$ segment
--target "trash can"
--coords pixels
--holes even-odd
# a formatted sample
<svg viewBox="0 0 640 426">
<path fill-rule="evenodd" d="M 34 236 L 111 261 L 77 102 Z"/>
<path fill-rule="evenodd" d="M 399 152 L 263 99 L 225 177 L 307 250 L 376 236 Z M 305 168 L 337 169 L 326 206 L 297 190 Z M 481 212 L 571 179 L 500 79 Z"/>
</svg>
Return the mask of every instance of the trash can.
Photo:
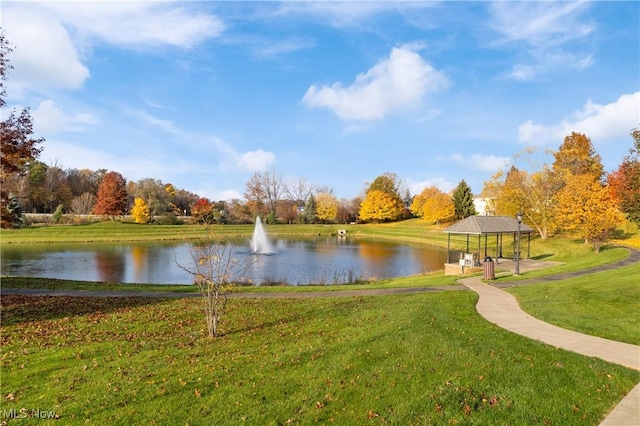
<svg viewBox="0 0 640 426">
<path fill-rule="evenodd" d="M 494 280 L 495 278 L 495 266 L 493 261 L 491 257 L 487 256 L 484 260 L 483 266 L 484 274 L 483 278 L 486 280 Z"/>
</svg>

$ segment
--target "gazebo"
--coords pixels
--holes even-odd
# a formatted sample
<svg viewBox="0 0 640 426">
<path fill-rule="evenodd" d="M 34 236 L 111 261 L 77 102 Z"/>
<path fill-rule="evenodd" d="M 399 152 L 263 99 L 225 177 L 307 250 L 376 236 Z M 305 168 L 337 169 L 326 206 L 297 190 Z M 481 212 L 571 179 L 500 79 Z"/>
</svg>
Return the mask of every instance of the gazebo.
<svg viewBox="0 0 640 426">
<path fill-rule="evenodd" d="M 530 258 L 531 233 L 535 230 L 523 223 L 518 223 L 516 218 L 508 216 L 470 216 L 450 226 L 443 231 L 448 234 L 447 264 L 451 263 L 451 235 L 466 235 L 466 247 L 464 259 L 468 259 L 473 254 L 474 263 L 479 262 L 483 239 L 484 239 L 484 258 L 491 255 L 497 259 L 505 257 L 511 258 L 515 258 L 516 254 L 516 241 L 518 233 L 523 234 L 527 234 L 528 239 L 527 246 L 527 254 L 526 259 Z M 504 252 L 503 238 L 505 234 L 513 234 L 513 244 L 510 251 Z M 471 236 L 477 236 L 477 251 L 470 251 Z M 495 235 L 495 247 L 491 241 L 491 246 L 495 249 L 495 253 L 489 254 L 489 236 Z M 456 250 L 460 255 L 462 259 L 461 250 Z M 521 258 L 519 252 L 517 257 Z M 459 259 L 454 259 L 455 263 Z M 469 266 L 479 266 L 475 264 Z"/>
</svg>

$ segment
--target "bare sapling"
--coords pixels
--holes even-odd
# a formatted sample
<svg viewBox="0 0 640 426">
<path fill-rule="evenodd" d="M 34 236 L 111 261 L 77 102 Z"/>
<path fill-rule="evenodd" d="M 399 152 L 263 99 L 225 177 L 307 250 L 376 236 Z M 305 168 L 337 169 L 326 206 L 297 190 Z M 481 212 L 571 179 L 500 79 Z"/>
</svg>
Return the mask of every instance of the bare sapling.
<svg viewBox="0 0 640 426">
<path fill-rule="evenodd" d="M 190 266 L 183 265 L 175 260 L 178 267 L 192 275 L 202 297 L 203 305 L 209 337 L 219 337 L 219 324 L 226 307 L 227 295 L 232 292 L 236 283 L 242 281 L 247 271 L 254 261 L 254 257 L 236 258 L 234 246 L 227 242 L 216 241 L 212 237 L 208 229 L 206 240 L 188 241 L 188 249 L 192 261 Z"/>
</svg>

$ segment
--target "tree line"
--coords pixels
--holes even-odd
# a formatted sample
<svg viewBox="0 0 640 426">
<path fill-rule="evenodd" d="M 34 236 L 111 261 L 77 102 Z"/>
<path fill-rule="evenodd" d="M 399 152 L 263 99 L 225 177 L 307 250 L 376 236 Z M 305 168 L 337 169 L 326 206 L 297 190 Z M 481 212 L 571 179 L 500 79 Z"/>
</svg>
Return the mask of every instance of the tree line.
<svg viewBox="0 0 640 426">
<path fill-rule="evenodd" d="M 484 184 L 483 194 L 489 198 L 494 213 L 500 215 L 513 215 L 517 212 L 522 212 L 527 223 L 535 228 L 541 238 L 545 239 L 559 232 L 575 232 L 588 243 L 592 243 L 597 251 L 602 243 L 608 240 L 616 229 L 625 219 L 640 224 L 640 128 L 631 131 L 633 145 L 616 170 L 606 174 L 600 156 L 596 152 L 590 138 L 583 134 L 573 132 L 565 138 L 558 150 L 552 153 L 554 161 L 550 164 L 535 165 L 531 151 L 526 151 L 517 159 L 528 166 L 528 170 L 515 164 L 505 171 L 500 171 Z"/>
<path fill-rule="evenodd" d="M 419 194 L 412 196 L 403 181 L 394 173 L 384 173 L 365 185 L 362 194 L 352 199 L 337 199 L 331 188 L 318 186 L 301 179 L 292 182 L 274 170 L 254 173 L 245 186 L 244 200 L 214 201 L 153 178 L 129 182 L 117 171 L 79 169 L 67 169 L 37 161 L 44 139 L 33 136 L 33 125 L 28 107 L 18 111 L 14 109 L 0 124 L 2 159 L 0 174 L 0 208 L 2 212 L 2 228 L 17 227 L 24 225 L 24 212 L 51 213 L 57 221 L 66 213 L 81 215 L 93 214 L 113 218 L 130 214 L 137 223 L 177 223 L 180 216 L 189 216 L 199 223 L 252 223 L 256 216 L 262 216 L 269 223 L 321 223 L 386 222 L 421 216 L 428 223 L 440 224 L 457 220 L 476 214 L 472 190 L 463 179 L 452 192 L 446 193 L 435 187 L 426 188 Z M 588 136 L 574 132 L 566 137 L 558 150 L 554 152 L 552 164 L 535 164 L 533 152 L 529 150 L 517 155 L 513 166 L 494 175 L 484 185 L 482 196 L 487 200 L 490 214 L 513 216 L 522 211 L 526 223 L 534 227 L 542 239 L 563 231 L 578 232 L 585 240 L 598 246 L 607 239 L 624 218 L 640 224 L 640 128 L 631 132 L 633 145 L 616 170 L 606 174 L 601 160 Z M 7 72 L 12 68 L 7 57 L 12 50 L 0 30 L 0 107 L 5 106 Z"/>
</svg>

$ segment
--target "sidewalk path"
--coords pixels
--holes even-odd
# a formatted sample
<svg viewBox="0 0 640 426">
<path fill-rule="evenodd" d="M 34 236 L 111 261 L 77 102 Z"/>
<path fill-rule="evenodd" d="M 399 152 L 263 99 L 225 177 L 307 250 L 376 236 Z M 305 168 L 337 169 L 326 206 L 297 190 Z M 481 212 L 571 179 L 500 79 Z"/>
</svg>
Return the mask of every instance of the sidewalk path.
<svg viewBox="0 0 640 426">
<path fill-rule="evenodd" d="M 479 277 L 471 277 L 458 281 L 479 294 L 479 299 L 476 306 L 478 313 L 491 322 L 509 331 L 565 349 L 585 355 L 600 358 L 604 360 L 640 370 L 640 346 L 615 341 L 588 335 L 565 329 L 544 322 L 533 317 L 522 310 L 514 296 L 493 286 L 483 283 Z"/>
<path fill-rule="evenodd" d="M 607 361 L 635 369 L 640 370 L 640 346 L 610 340 L 588 335 L 565 329 L 546 323 L 529 315 L 522 310 L 514 296 L 494 286 L 483 283 L 480 277 L 469 277 L 458 281 L 477 293 L 479 297 L 476 307 L 479 314 L 489 321 L 509 331 L 564 349 L 588 356 L 600 358 Z M 640 426 L 640 383 L 606 416 L 599 426 Z M 630 261 L 637 261 L 638 251 L 631 251 Z M 572 276 L 585 275 L 585 273 L 573 273 L 569 277 L 566 273 L 564 279 Z M 554 279 L 541 279 L 534 282 L 549 281 Z M 533 283 L 534 279 L 519 285 Z"/>
</svg>

